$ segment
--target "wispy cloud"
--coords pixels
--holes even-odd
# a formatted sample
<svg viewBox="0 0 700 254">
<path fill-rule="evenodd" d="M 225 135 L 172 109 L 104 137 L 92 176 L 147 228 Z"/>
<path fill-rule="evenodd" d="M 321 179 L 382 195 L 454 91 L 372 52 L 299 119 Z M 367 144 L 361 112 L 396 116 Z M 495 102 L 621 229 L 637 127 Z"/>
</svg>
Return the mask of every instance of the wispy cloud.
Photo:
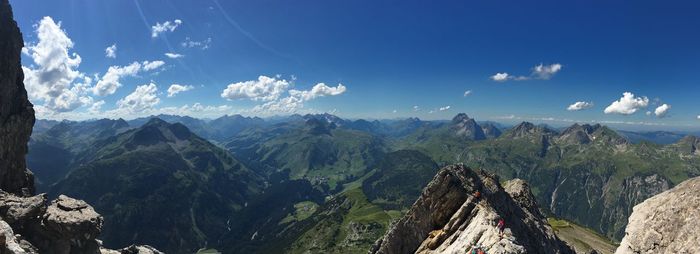
<svg viewBox="0 0 700 254">
<path fill-rule="evenodd" d="M 190 38 L 191 37 L 186 37 L 184 41 L 182 43 L 181 41 L 181 46 L 187 48 L 198 48 L 204 50 L 205 50 L 209 48 L 212 41 L 212 38 L 210 37 L 204 40 L 199 41 L 195 41 Z"/>
<path fill-rule="evenodd" d="M 504 82 L 510 80 L 519 81 L 535 79 L 542 80 L 546 80 L 550 79 L 557 73 L 562 70 L 563 67 L 564 66 L 558 63 L 553 64 L 549 65 L 540 64 L 533 67 L 530 74 L 526 76 L 517 76 L 511 75 L 506 72 L 499 72 L 489 77 L 494 81 L 499 82 Z"/>
<path fill-rule="evenodd" d="M 105 57 L 110 58 L 116 58 L 116 54 L 117 48 L 116 44 L 113 44 L 105 49 Z"/>
<path fill-rule="evenodd" d="M 182 24 L 182 22 L 180 19 L 176 19 L 173 21 L 166 21 L 162 24 L 157 22 L 156 24 L 151 27 L 151 36 L 152 38 L 156 38 L 161 34 L 165 32 L 173 32 L 178 26 Z"/>
<path fill-rule="evenodd" d="M 169 58 L 174 59 L 181 58 L 185 56 L 181 54 L 168 52 L 169 53 L 165 53 L 164 55 Z"/>
</svg>

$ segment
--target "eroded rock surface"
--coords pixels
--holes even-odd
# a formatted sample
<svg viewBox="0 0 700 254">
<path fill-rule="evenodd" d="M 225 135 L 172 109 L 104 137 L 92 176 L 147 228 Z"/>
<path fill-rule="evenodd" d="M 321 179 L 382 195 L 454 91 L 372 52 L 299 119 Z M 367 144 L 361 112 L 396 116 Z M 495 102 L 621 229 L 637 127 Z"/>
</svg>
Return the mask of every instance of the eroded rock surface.
<svg viewBox="0 0 700 254">
<path fill-rule="evenodd" d="M 633 212 L 629 218 L 624 238 L 616 251 L 617 254 L 638 253 L 700 253 L 700 215 L 700 176 L 685 181 L 673 188 L 650 198 L 634 207 Z"/>
<path fill-rule="evenodd" d="M 23 83 L 24 78 L 20 60 L 21 50 L 24 44 L 21 34 L 13 17 L 12 10 L 8 0 L 0 0 L 0 254 L 11 253 L 88 253 L 93 254 L 102 252 L 109 253 L 160 253 L 150 246 L 132 246 L 113 252 L 102 247 L 100 241 L 96 239 L 102 228 L 103 219 L 92 207 L 83 201 L 70 198 L 62 195 L 48 206 L 46 194 L 32 196 L 34 192 L 34 179 L 32 174 L 26 167 L 27 144 L 35 121 L 33 106 L 28 100 L 26 90 Z"/>
<path fill-rule="evenodd" d="M 558 239 L 539 211 L 533 195 L 525 182 L 518 179 L 507 182 L 504 190 L 496 176 L 480 170 L 473 170 L 461 165 L 444 167 L 427 186 L 420 197 L 404 217 L 399 220 L 371 249 L 369 253 L 464 253 L 477 244 L 489 253 L 574 253 L 570 247 Z M 502 236 L 496 226 L 499 218 L 504 218 L 506 227 L 505 232 Z M 480 199 L 473 195 L 477 190 L 481 192 Z"/>
<path fill-rule="evenodd" d="M 28 150 L 27 144 L 35 121 L 33 106 L 29 101 L 23 82 L 24 78 L 20 61 L 21 50 L 24 45 L 23 39 L 12 13 L 8 0 L 1 0 L 0 5 L 0 189 L 19 195 L 31 195 L 34 191 L 34 182 L 33 175 L 26 168 L 25 156 Z"/>
</svg>

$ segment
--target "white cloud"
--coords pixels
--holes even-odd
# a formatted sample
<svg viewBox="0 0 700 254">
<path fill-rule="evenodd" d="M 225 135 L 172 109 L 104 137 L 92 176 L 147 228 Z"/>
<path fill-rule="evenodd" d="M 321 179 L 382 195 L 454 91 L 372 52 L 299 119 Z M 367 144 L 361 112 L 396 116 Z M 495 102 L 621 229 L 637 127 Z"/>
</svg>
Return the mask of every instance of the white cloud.
<svg viewBox="0 0 700 254">
<path fill-rule="evenodd" d="M 646 114 L 647 116 L 651 116 L 653 113 L 651 111 L 647 111 Z"/>
<path fill-rule="evenodd" d="M 397 110 L 393 110 L 392 113 L 397 113 Z"/>
<path fill-rule="evenodd" d="M 671 107 L 672 106 L 667 104 L 663 104 L 655 109 L 654 113 L 658 118 L 662 118 L 666 116 Z"/>
<path fill-rule="evenodd" d="M 569 111 L 578 111 L 588 109 L 594 106 L 595 105 L 591 102 L 582 101 L 578 101 L 568 106 L 567 109 Z"/>
<path fill-rule="evenodd" d="M 228 105 L 212 106 L 205 106 L 198 102 L 196 102 L 191 106 L 187 104 L 180 107 L 164 107 L 156 110 L 153 112 L 158 114 L 181 115 L 185 115 L 197 117 L 217 117 L 232 112 L 232 107 Z"/>
<path fill-rule="evenodd" d="M 448 105 L 448 106 L 441 107 L 440 106 L 439 111 L 445 111 L 450 109 L 452 107 Z"/>
<path fill-rule="evenodd" d="M 94 102 L 87 111 L 94 114 L 98 114 L 100 112 L 101 108 L 105 103 L 104 99 L 96 102 Z"/>
<path fill-rule="evenodd" d="M 38 114 L 51 114 L 71 111 L 92 102 L 92 98 L 85 94 L 93 79 L 75 69 L 81 64 L 81 57 L 77 54 L 68 52 L 74 45 L 72 41 L 62 29 L 60 23 L 55 23 L 53 19 L 47 16 L 41 19 L 35 27 L 38 40 L 37 44 L 29 44 L 23 49 L 23 53 L 30 56 L 34 63 L 28 67 L 23 65 L 24 81 L 29 97 L 36 106 Z M 43 101 L 43 106 L 37 103 Z"/>
<path fill-rule="evenodd" d="M 640 109 L 645 108 L 649 105 L 649 100 L 646 96 L 642 97 L 635 97 L 634 93 L 628 92 L 624 92 L 622 97 L 617 101 L 612 102 L 612 104 L 605 108 L 604 113 L 607 114 L 618 114 L 629 115 L 633 114 Z"/>
<path fill-rule="evenodd" d="M 261 75 L 257 80 L 253 80 L 234 83 L 228 85 L 226 89 L 223 90 L 220 96 L 223 98 L 230 100 L 241 99 L 250 99 L 256 101 L 270 101 L 278 99 L 290 86 L 291 83 L 287 80 L 269 77 Z"/>
<path fill-rule="evenodd" d="M 466 97 L 472 94 L 472 90 L 468 90 L 464 92 L 463 96 Z"/>
<path fill-rule="evenodd" d="M 317 83 L 312 89 L 307 91 L 291 90 L 289 92 L 290 95 L 294 97 L 300 97 L 304 101 L 312 100 L 318 97 L 329 96 L 333 96 L 341 94 L 346 91 L 346 86 L 339 84 L 335 87 L 330 87 L 323 83 Z"/>
<path fill-rule="evenodd" d="M 148 71 L 156 69 L 164 65 L 165 64 L 163 61 L 157 60 L 155 61 L 143 61 L 142 63 L 143 69 L 144 71 Z"/>
<path fill-rule="evenodd" d="M 174 59 L 181 58 L 185 56 L 181 54 L 168 52 L 169 53 L 165 53 L 164 55 L 169 58 Z"/>
<path fill-rule="evenodd" d="M 172 97 L 178 93 L 190 90 L 194 88 L 193 86 L 189 85 L 172 84 L 167 90 L 167 97 Z"/>
<path fill-rule="evenodd" d="M 317 98 L 327 96 L 336 96 L 344 93 L 347 89 L 343 84 L 339 84 L 335 87 L 330 87 L 322 83 L 318 83 L 310 90 L 289 90 L 289 96 L 281 99 L 271 101 L 253 108 L 253 112 L 277 112 L 288 113 L 295 112 L 304 107 L 304 103 Z"/>
<path fill-rule="evenodd" d="M 141 64 L 138 62 L 134 62 L 127 66 L 110 66 L 107 71 L 92 89 L 92 92 L 96 95 L 101 96 L 110 95 L 114 93 L 118 88 L 122 86 L 120 79 L 127 76 L 136 76 L 141 69 Z"/>
<path fill-rule="evenodd" d="M 203 50 L 205 50 L 209 48 L 212 41 L 212 38 L 210 37 L 204 40 L 200 41 L 192 41 L 190 37 L 186 37 L 184 41 L 181 44 L 182 47 L 191 48 L 199 48 Z"/>
<path fill-rule="evenodd" d="M 699 116 L 698 114 L 697 119 L 700 120 L 700 115 Z"/>
<path fill-rule="evenodd" d="M 416 105 L 413 106 L 413 111 L 416 112 L 420 110 L 420 107 Z"/>
<path fill-rule="evenodd" d="M 562 65 L 558 63 L 557 63 L 549 65 L 545 65 L 541 64 L 534 67 L 533 70 L 532 75 L 534 78 L 546 80 L 549 79 L 558 72 L 562 69 Z"/>
<path fill-rule="evenodd" d="M 152 39 L 157 37 L 161 34 L 167 31 L 172 32 L 181 24 L 182 24 L 182 21 L 176 18 L 173 22 L 167 21 L 161 24 L 162 23 L 157 23 L 151 27 L 152 34 L 151 32 Z"/>
<path fill-rule="evenodd" d="M 116 58 L 116 54 L 117 48 L 116 44 L 113 44 L 105 49 L 105 56 L 108 58 Z"/>
<path fill-rule="evenodd" d="M 153 109 L 154 106 L 158 104 L 160 100 L 157 96 L 157 86 L 153 83 L 138 86 L 132 93 L 121 99 L 117 101 L 118 110 L 119 110 L 131 113 L 139 113 L 148 111 Z"/>
<path fill-rule="evenodd" d="M 509 80 L 521 81 L 534 79 L 547 80 L 551 78 L 563 68 L 562 64 L 557 63 L 549 65 L 540 64 L 533 67 L 531 72 L 529 76 L 514 76 L 509 74 L 505 72 L 501 73 L 497 73 L 489 78 L 493 80 L 499 82 L 503 82 Z"/>
<path fill-rule="evenodd" d="M 496 73 L 495 75 L 491 76 L 491 79 L 498 82 L 503 82 L 509 79 L 509 74 L 504 72 L 505 73 Z"/>
</svg>

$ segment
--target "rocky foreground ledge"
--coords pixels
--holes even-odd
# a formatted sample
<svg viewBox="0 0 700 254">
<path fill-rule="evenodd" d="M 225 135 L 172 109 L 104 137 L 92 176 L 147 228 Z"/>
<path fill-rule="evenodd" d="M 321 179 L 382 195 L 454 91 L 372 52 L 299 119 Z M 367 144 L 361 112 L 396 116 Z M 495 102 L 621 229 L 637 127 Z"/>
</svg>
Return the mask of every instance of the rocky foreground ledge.
<svg viewBox="0 0 700 254">
<path fill-rule="evenodd" d="M 544 253 L 548 254 L 575 253 L 572 249 L 556 236 L 544 217 L 539 211 L 535 199 L 525 181 L 517 179 L 506 182 L 505 187 L 501 186 L 498 177 L 481 170 L 473 170 L 462 165 L 446 166 L 439 171 L 404 217 L 399 220 L 373 247 L 369 252 L 380 254 L 425 253 L 465 253 L 474 246 L 481 246 L 488 254 L 509 253 Z M 499 218 L 503 218 L 505 222 L 505 233 L 501 236 L 496 226 Z M 476 190 L 481 193 L 480 199 L 475 196 Z"/>
<path fill-rule="evenodd" d="M 20 60 L 21 50 L 24 44 L 19 28 L 14 20 L 12 10 L 8 0 L 0 0 L 0 254 L 13 253 L 87 253 L 91 254 L 98 253 L 140 253 L 145 254 L 161 253 L 149 246 L 132 246 L 118 250 L 105 249 L 97 238 L 102 230 L 103 218 L 88 203 L 62 195 L 48 205 L 46 194 L 34 195 L 34 179 L 32 174 L 26 167 L 25 156 L 27 152 L 27 145 L 35 120 L 33 106 L 28 100 L 23 81 L 24 77 Z"/>
<path fill-rule="evenodd" d="M 624 237 L 615 253 L 619 254 L 646 253 L 700 253 L 700 176 L 685 181 L 673 188 L 650 198 L 634 207 L 627 226 Z"/>
<path fill-rule="evenodd" d="M 102 229 L 103 219 L 92 207 L 82 200 L 78 200 L 62 195 L 47 206 L 46 194 L 42 194 L 30 197 L 21 197 L 5 192 L 0 192 L 0 243 L 0 253 L 134 253 L 144 254 L 161 253 L 151 246 L 132 246 L 118 250 L 103 249 L 101 242 L 97 239 Z"/>
</svg>

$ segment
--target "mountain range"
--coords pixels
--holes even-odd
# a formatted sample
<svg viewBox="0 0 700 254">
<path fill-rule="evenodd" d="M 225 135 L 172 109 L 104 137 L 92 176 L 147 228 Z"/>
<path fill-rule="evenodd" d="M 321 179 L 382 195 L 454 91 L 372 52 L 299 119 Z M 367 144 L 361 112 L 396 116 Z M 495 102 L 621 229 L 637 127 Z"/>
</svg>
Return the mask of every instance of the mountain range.
<svg viewBox="0 0 700 254">
<path fill-rule="evenodd" d="M 118 245 L 137 239 L 169 251 L 210 247 L 222 250 L 241 250 L 273 253 L 282 247 L 292 253 L 314 250 L 321 252 L 366 252 L 377 237 L 388 230 L 390 223 L 405 214 L 440 166 L 458 163 L 486 170 L 507 179 L 521 178 L 527 181 L 540 208 L 547 215 L 565 219 L 589 227 L 612 240 L 620 240 L 634 205 L 691 177 L 700 175 L 699 145 L 697 137 L 688 136 L 670 144 L 629 141 L 629 132 L 620 132 L 601 125 L 576 124 L 561 130 L 525 122 L 509 128 L 492 122 L 479 122 L 464 114 L 458 114 L 450 121 L 423 121 L 417 118 L 378 121 L 348 120 L 329 114 L 315 115 L 294 115 L 284 118 L 264 119 L 235 116 L 212 120 L 204 120 L 187 117 L 161 116 L 130 120 L 106 120 L 57 123 L 47 130 L 35 134 L 30 142 L 28 159 L 30 168 L 36 168 L 40 188 L 48 188 L 50 193 L 68 193 L 91 202 L 110 221 L 128 221 L 135 218 L 132 213 L 141 209 L 172 210 L 183 204 L 192 209 L 192 213 L 166 215 L 168 221 L 178 221 L 181 228 L 167 240 L 148 237 L 148 226 L 119 228 L 104 233 L 106 245 Z M 202 200 L 215 200 L 224 204 L 210 212 L 201 205 Z M 84 183 L 103 183 L 107 179 L 118 179 L 116 187 L 88 186 Z M 282 198 L 268 194 L 283 190 L 291 193 L 291 198 Z M 134 196 L 159 200 L 151 204 L 135 202 Z M 190 188 L 188 193 L 176 192 L 170 185 Z M 179 193 L 164 201 L 163 192 Z M 226 176 L 227 181 L 217 182 L 208 178 Z M 151 179 L 159 175 L 163 190 Z M 235 190 L 223 190 L 224 186 L 236 186 Z M 280 211 L 269 211 L 272 203 Z M 286 240 L 272 242 L 272 236 Z M 236 222 L 234 218 L 245 218 L 245 222 Z M 215 170 L 212 165 L 224 165 Z"/>
</svg>

